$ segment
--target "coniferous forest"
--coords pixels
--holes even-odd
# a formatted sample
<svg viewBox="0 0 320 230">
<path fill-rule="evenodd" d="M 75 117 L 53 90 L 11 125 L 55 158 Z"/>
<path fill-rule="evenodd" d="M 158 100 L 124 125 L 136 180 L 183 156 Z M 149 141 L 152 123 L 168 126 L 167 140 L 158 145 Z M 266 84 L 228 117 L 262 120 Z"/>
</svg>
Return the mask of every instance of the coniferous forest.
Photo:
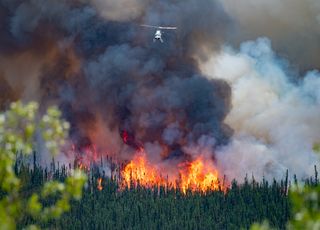
<svg viewBox="0 0 320 230">
<path fill-rule="evenodd" d="M 297 183 L 296 179 L 292 182 L 288 181 L 288 174 L 284 180 L 269 182 L 265 180 L 257 182 L 253 178 L 246 178 L 242 184 L 233 181 L 227 191 L 213 191 L 205 193 L 189 191 L 185 194 L 172 188 L 159 187 L 147 188 L 138 185 L 119 190 L 118 184 L 114 179 L 106 177 L 93 167 L 88 173 L 89 179 L 81 200 L 72 202 L 70 210 L 59 219 L 45 223 L 40 223 L 40 227 L 52 229 L 237 229 L 241 228 L 248 229 L 253 223 L 268 220 L 271 226 L 277 229 L 284 229 L 291 215 L 291 206 L 287 194 L 290 183 Z M 22 195 L 38 191 L 43 183 L 48 180 L 55 179 L 62 181 L 67 177 L 70 166 L 55 165 L 49 169 L 41 167 L 35 163 L 27 164 L 20 162 L 15 165 L 16 172 L 23 181 Z M 18 224 L 20 229 L 31 224 L 40 222 L 26 215 Z M 317 171 L 315 166 L 315 176 L 305 181 L 308 186 L 318 185 Z M 43 201 L 43 205 L 50 205 L 56 198 L 52 197 Z M 101 185 L 97 182 L 98 178 L 102 178 Z"/>
</svg>

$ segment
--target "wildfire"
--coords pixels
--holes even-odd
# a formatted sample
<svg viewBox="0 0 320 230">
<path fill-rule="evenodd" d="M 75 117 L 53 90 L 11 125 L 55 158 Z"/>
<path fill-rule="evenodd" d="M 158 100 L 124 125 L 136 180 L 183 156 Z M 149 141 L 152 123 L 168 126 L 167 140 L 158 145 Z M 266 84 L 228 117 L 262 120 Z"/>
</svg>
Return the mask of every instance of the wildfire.
<svg viewBox="0 0 320 230">
<path fill-rule="evenodd" d="M 87 167 L 82 163 L 79 163 L 78 166 L 79 169 L 82 170 L 86 170 Z"/>
<path fill-rule="evenodd" d="M 98 178 L 97 181 L 97 188 L 100 192 L 103 188 L 102 183 L 102 178 Z"/>
<path fill-rule="evenodd" d="M 189 189 L 193 192 L 197 191 L 204 192 L 212 191 L 220 189 L 219 175 L 217 170 L 211 166 L 205 164 L 203 159 L 199 158 L 192 162 L 179 165 L 179 172 L 180 176 L 176 178 L 169 178 L 165 180 L 154 167 L 147 162 L 146 155 L 143 153 L 139 152 L 133 159 L 130 163 L 126 165 L 122 172 L 122 178 L 124 185 L 128 187 L 140 185 L 144 187 L 148 187 L 159 186 L 168 187 L 168 183 L 175 188 L 179 188 L 185 194 Z"/>
<path fill-rule="evenodd" d="M 111 172 L 112 175 L 117 175 L 117 180 L 121 189 L 136 187 L 140 186 L 153 189 L 154 188 L 164 187 L 165 189 L 170 188 L 179 190 L 185 194 L 189 191 L 206 193 L 209 191 L 221 190 L 226 191 L 225 185 L 220 183 L 218 170 L 214 167 L 214 163 L 212 161 L 201 156 L 191 161 L 187 161 L 176 165 L 176 170 L 173 168 L 170 169 L 170 175 L 162 174 L 166 171 L 165 166 L 151 164 L 148 160 L 147 155 L 141 143 L 135 139 L 134 135 L 124 130 L 120 134 L 125 144 L 135 149 L 135 155 L 131 161 L 123 167 L 118 166 L 119 174 Z M 94 146 L 86 146 L 85 148 L 81 148 L 80 156 L 76 158 L 76 161 L 78 168 L 88 172 L 91 166 L 91 162 L 96 163 L 98 158 L 99 154 Z M 97 178 L 97 188 L 100 192 L 103 188 L 102 183 L 102 178 Z M 111 171 L 117 169 L 117 167 L 111 167 Z M 74 147 L 72 151 L 76 151 Z"/>
<path fill-rule="evenodd" d="M 204 161 L 201 157 L 193 162 L 181 165 L 180 176 L 181 174 L 181 179 L 180 188 L 185 194 L 187 190 L 204 192 L 218 190 L 220 185 L 218 174 L 217 170 L 207 165 L 205 168 Z"/>
<path fill-rule="evenodd" d="M 76 156 L 75 161 L 75 167 L 76 167 L 81 170 L 85 171 L 89 171 L 92 163 L 97 163 L 101 158 L 99 160 L 99 155 L 100 157 L 102 153 L 98 153 L 98 152 L 95 145 L 89 145 L 78 147 L 76 147 L 73 143 L 71 150 L 72 151 L 67 153 L 70 154 L 71 154 Z"/>
<path fill-rule="evenodd" d="M 147 163 L 149 162 L 146 161 L 146 157 L 143 152 L 139 152 L 130 163 L 126 165 L 122 172 L 122 178 L 125 186 L 126 185 L 129 189 L 130 188 L 133 182 L 134 186 L 140 185 L 146 187 L 151 187 L 155 185 L 159 185 L 164 184 L 163 180 L 159 175 L 156 169 Z"/>
</svg>

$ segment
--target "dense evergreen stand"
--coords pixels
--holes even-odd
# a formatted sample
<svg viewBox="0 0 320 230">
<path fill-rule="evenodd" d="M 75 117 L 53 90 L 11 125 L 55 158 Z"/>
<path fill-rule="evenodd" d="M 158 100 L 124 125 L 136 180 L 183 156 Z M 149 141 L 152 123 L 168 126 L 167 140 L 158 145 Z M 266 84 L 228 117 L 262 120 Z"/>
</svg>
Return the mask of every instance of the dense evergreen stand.
<svg viewBox="0 0 320 230">
<path fill-rule="evenodd" d="M 123 189 L 120 191 L 115 179 L 104 177 L 102 181 L 103 191 L 98 191 L 97 186 L 97 179 L 104 176 L 100 173 L 98 168 L 93 167 L 87 172 L 90 176 L 82 201 L 72 203 L 70 212 L 66 213 L 60 220 L 40 224 L 41 226 L 58 229 L 230 229 L 249 228 L 253 222 L 261 222 L 267 219 L 272 226 L 283 230 L 290 216 L 290 203 L 287 196 L 288 180 L 288 172 L 285 180 L 269 182 L 265 180 L 261 182 L 246 178 L 243 185 L 233 181 L 227 192 L 221 191 L 212 191 L 205 194 L 198 192 L 188 191 L 186 195 L 172 188 L 159 187 L 145 188 L 140 186 Z M 40 167 L 36 163 L 36 158 L 32 165 L 25 164 L 23 160 L 17 160 L 15 168 L 16 172 L 22 179 L 24 184 L 22 194 L 28 194 L 38 191 L 41 184 L 50 179 L 64 180 L 72 166 L 59 165 L 53 162 L 50 169 Z M 305 181 L 307 186 L 313 186 L 318 184 L 318 173 L 315 166 L 315 176 Z M 38 221 L 27 216 L 19 221 L 19 228 Z M 50 204 L 56 198 L 52 197 L 48 200 L 43 201 L 44 204 Z"/>
</svg>

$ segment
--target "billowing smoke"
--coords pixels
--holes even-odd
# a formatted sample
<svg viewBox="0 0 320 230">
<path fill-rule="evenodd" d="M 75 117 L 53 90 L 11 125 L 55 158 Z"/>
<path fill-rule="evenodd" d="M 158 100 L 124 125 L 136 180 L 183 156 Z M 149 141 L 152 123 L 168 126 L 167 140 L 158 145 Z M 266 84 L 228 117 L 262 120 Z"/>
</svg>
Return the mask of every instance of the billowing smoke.
<svg viewBox="0 0 320 230">
<path fill-rule="evenodd" d="M 119 8 L 120 2 L 110 1 L 94 1 L 90 2 L 79 1 L 32 0 L 28 1 L 1 1 L 2 23 L 1 30 L 6 38 L 1 43 L 1 55 L 9 64 L 3 63 L 5 71 L 1 78 L 8 88 L 7 101 L 19 98 L 40 100 L 42 105 L 58 103 L 72 126 L 70 136 L 80 149 L 93 145 L 111 155 L 116 155 L 118 159 L 130 159 L 138 146 L 146 146 L 150 158 L 157 161 L 169 161 L 173 158 L 183 161 L 190 158 L 190 154 L 183 149 L 190 145 L 194 145 L 204 138 L 212 139 L 211 152 L 217 146 L 228 143 L 232 130 L 222 122 L 230 109 L 230 88 L 225 81 L 205 78 L 200 72 L 196 59 L 205 59 L 211 51 L 217 50 L 227 31 L 226 25 L 231 23 L 220 4 L 210 0 L 194 1 L 144 1 L 130 2 L 133 6 L 124 10 Z M 165 44 L 153 43 L 152 38 L 154 31 L 140 27 L 141 23 L 154 25 L 177 26 L 179 30 L 170 32 L 164 35 Z M 23 64 L 31 68 L 26 71 L 16 71 L 18 63 L 27 59 Z M 127 134 L 130 141 L 123 141 L 123 133 Z"/>
<path fill-rule="evenodd" d="M 18 99 L 39 101 L 43 108 L 52 103 L 59 105 L 66 119 L 71 123 L 70 140 L 80 150 L 95 146 L 100 153 L 111 155 L 120 160 L 131 159 L 135 151 L 143 146 L 151 162 L 165 168 L 166 172 L 173 170 L 182 162 L 191 160 L 200 155 L 205 159 L 214 160 L 223 174 L 240 179 L 247 173 L 253 173 L 257 177 L 281 177 L 287 168 L 301 176 L 308 174 L 316 159 L 312 147 L 313 143 L 319 140 L 319 94 L 318 90 L 319 78 L 317 71 L 300 74 L 310 68 L 319 67 L 319 31 L 316 1 L 281 3 L 272 0 L 267 5 L 259 1 L 247 1 L 239 6 L 228 0 L 165 0 L 161 1 L 149 0 L 60 0 L 0 0 L 0 108 L 5 109 L 10 102 Z M 176 31 L 165 31 L 163 43 L 152 43 L 154 30 L 139 26 L 143 24 L 179 27 Z M 239 45 L 245 39 L 255 39 L 260 36 L 269 36 L 280 56 L 271 51 L 270 40 L 266 39 L 243 43 L 239 51 L 231 47 Z M 286 57 L 291 61 L 290 65 L 279 57 Z"/>
<path fill-rule="evenodd" d="M 292 173 L 297 173 L 300 177 L 312 175 L 313 166 L 319 162 L 317 157 L 312 148 L 314 143 L 320 141 L 320 121 L 319 117 L 320 111 L 320 75 L 318 71 L 310 71 L 304 76 L 299 77 L 300 81 L 294 83 L 289 79 L 295 79 L 294 74 L 289 68 L 288 62 L 276 56 L 272 49 L 270 40 L 266 38 L 260 38 L 255 41 L 244 42 L 238 51 L 226 47 L 216 56 L 203 66 L 204 72 L 213 77 L 226 80 L 232 86 L 232 109 L 226 118 L 226 122 L 235 132 L 232 141 L 226 146 L 220 148 L 217 154 L 217 159 L 226 174 L 233 178 L 243 179 L 246 174 L 253 175 L 258 179 L 264 177 L 268 179 L 283 177 L 287 168 Z"/>
</svg>

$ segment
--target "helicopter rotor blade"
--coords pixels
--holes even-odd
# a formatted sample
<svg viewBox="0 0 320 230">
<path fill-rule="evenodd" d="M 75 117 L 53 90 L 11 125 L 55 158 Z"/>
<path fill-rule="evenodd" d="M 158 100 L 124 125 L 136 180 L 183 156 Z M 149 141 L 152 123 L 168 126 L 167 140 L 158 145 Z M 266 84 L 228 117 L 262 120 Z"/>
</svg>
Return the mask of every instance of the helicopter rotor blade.
<svg viewBox="0 0 320 230">
<path fill-rule="evenodd" d="M 159 26 L 158 28 L 160 29 L 169 30 L 175 30 L 178 28 L 176 27 L 163 27 Z"/>
<path fill-rule="evenodd" d="M 169 27 L 155 26 L 143 24 L 139 26 L 150 28 L 153 28 L 167 30 L 175 30 L 178 28 L 176 27 Z"/>
<path fill-rule="evenodd" d="M 150 28 L 160 28 L 158 26 L 154 26 L 142 24 L 142 25 L 139 26 Z"/>
</svg>

